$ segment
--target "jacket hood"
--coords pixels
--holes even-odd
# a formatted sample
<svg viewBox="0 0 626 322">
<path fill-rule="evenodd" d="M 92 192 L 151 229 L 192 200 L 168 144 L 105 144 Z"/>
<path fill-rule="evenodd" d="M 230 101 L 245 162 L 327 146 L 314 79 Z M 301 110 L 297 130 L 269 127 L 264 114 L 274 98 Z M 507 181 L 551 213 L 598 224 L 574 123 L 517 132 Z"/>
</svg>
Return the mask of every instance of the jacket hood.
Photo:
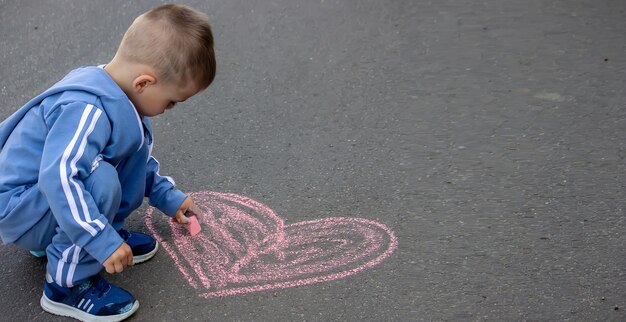
<svg viewBox="0 0 626 322">
<path fill-rule="evenodd" d="M 63 95 L 54 103 L 59 105 L 79 100 L 84 100 L 102 108 L 106 114 L 111 124 L 112 131 L 110 143 L 131 153 L 139 150 L 143 144 L 144 136 L 144 128 L 141 118 L 127 96 L 106 72 L 103 68 L 96 66 L 79 67 L 71 72 L 60 81 L 30 101 L 0 124 L 0 148 L 1 150 L 13 129 L 30 109 L 38 105 L 47 97 L 63 92 L 73 92 L 68 95 Z"/>
</svg>

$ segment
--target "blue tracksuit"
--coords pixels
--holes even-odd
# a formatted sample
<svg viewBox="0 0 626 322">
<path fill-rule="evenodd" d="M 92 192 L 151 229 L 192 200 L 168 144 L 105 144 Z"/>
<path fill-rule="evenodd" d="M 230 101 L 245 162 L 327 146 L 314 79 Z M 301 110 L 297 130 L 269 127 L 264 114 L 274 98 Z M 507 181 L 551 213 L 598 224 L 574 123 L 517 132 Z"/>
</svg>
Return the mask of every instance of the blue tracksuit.
<svg viewBox="0 0 626 322">
<path fill-rule="evenodd" d="M 0 237 L 4 243 L 13 243 L 31 250 L 46 250 L 48 257 L 47 271 L 58 285 L 70 286 L 101 271 L 103 262 L 120 246 L 123 241 L 117 232 L 122 226 L 125 218 L 142 204 L 144 197 L 149 197 L 149 203 L 172 217 L 187 196 L 175 188 L 172 179 L 158 175 L 159 164 L 150 154 L 152 146 L 152 129 L 148 118 L 139 116 L 126 95 L 101 67 L 78 67 L 59 82 L 32 100 L 0 124 Z"/>
</svg>

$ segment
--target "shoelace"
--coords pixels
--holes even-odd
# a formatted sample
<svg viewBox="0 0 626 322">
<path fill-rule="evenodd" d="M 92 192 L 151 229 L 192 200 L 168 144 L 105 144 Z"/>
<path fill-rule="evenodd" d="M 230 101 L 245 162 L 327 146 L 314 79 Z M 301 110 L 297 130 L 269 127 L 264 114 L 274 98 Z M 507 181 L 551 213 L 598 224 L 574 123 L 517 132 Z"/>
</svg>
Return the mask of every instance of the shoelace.
<svg viewBox="0 0 626 322">
<path fill-rule="evenodd" d="M 130 236 L 130 232 L 124 229 L 120 229 L 118 232 L 118 233 L 123 240 L 126 241 L 127 241 Z"/>
<path fill-rule="evenodd" d="M 98 276 L 94 282 L 90 292 L 92 294 L 96 294 L 98 298 L 100 298 L 110 289 L 110 285 L 108 283 L 105 279 L 98 275 Z"/>
</svg>

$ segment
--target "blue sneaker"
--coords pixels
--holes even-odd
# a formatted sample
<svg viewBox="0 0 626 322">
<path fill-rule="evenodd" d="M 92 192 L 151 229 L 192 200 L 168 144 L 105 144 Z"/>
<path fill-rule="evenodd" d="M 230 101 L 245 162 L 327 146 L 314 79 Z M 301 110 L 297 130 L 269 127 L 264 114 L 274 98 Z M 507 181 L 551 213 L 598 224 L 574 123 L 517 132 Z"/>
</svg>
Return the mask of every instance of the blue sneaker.
<svg viewBox="0 0 626 322">
<path fill-rule="evenodd" d="M 129 246 L 132 251 L 134 264 L 138 264 L 146 261 L 152 258 L 156 253 L 158 249 L 158 244 L 156 240 L 150 236 L 146 234 L 138 232 L 130 232 L 124 229 L 120 229 L 118 232 L 119 234 Z"/>
<path fill-rule="evenodd" d="M 48 274 L 44 285 L 44 291 L 40 301 L 42 308 L 46 311 L 50 313 L 62 316 L 71 317 L 83 321 L 103 321 L 110 322 L 123 320 L 132 315 L 139 308 L 139 302 L 128 292 L 114 285 L 109 283 L 99 275 L 95 275 L 82 283 L 71 288 L 62 287 L 53 282 L 51 277 Z"/>
</svg>

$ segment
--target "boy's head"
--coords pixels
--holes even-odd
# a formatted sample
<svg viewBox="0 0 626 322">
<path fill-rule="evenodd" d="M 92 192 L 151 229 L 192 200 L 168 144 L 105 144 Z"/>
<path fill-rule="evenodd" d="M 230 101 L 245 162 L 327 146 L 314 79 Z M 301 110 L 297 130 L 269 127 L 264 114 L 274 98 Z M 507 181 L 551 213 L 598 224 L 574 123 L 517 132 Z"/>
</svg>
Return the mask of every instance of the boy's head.
<svg viewBox="0 0 626 322">
<path fill-rule="evenodd" d="M 215 77 L 216 65 L 213 44 L 213 35 L 206 15 L 185 5 L 167 4 L 155 8 L 139 16 L 128 29 L 123 38 L 118 51 L 120 57 L 132 62 L 144 64 L 154 68 L 162 81 L 178 83 L 188 80 L 193 80 L 199 87 L 204 88 L 208 87 Z"/>
<path fill-rule="evenodd" d="M 167 4 L 155 8 L 137 17 L 125 34 L 114 58 L 106 69 L 121 86 L 135 105 L 140 114 L 148 116 L 156 115 L 173 106 L 176 102 L 183 101 L 211 84 L 216 74 L 216 63 L 213 45 L 213 35 L 206 15 L 185 5 Z"/>
</svg>

